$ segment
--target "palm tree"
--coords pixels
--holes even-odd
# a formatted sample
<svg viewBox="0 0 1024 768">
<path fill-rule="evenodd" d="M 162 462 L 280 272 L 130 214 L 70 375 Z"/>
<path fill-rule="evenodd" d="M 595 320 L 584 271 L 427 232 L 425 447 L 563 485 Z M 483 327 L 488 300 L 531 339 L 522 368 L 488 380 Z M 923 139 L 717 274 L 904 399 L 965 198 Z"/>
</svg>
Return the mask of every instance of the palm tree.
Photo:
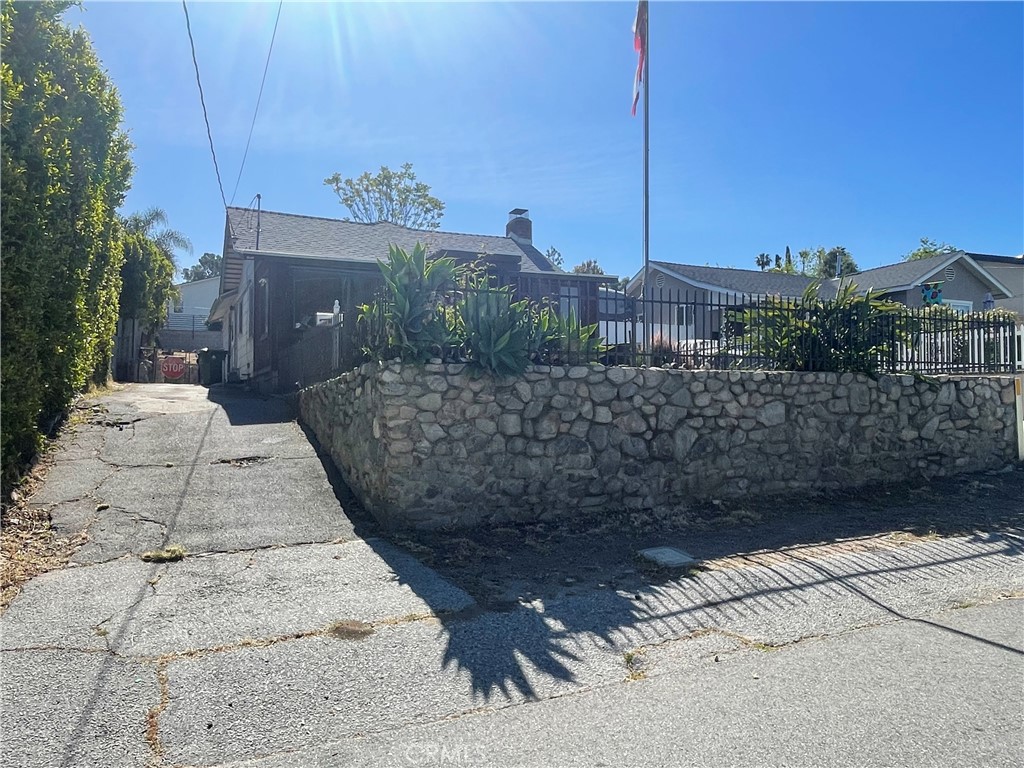
<svg viewBox="0 0 1024 768">
<path fill-rule="evenodd" d="M 181 249 L 192 253 L 192 244 L 184 234 L 167 226 L 167 213 L 160 208 L 153 207 L 122 219 L 122 240 L 124 252 L 124 262 L 121 269 L 122 284 L 119 299 L 119 313 L 122 320 L 131 321 L 131 337 L 135 338 L 136 328 L 141 329 L 143 339 L 147 340 L 166 319 L 167 303 L 178 295 L 174 285 L 177 269 L 175 251 Z M 131 346 L 139 346 L 133 339 Z"/>
<path fill-rule="evenodd" d="M 124 229 L 128 233 L 145 237 L 154 243 L 169 261 L 176 265 L 175 250 L 185 250 L 191 255 L 193 251 L 192 243 L 183 233 L 167 227 L 168 219 L 166 212 L 158 207 L 151 207 L 140 213 L 134 213 L 124 219 Z"/>
</svg>

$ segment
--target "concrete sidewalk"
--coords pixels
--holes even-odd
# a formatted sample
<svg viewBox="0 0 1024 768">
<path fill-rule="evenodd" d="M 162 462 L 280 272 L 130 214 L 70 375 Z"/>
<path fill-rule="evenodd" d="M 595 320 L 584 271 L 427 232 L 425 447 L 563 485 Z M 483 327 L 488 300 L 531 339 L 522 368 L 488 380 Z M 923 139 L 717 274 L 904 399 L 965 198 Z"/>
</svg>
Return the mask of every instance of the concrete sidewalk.
<svg viewBox="0 0 1024 768">
<path fill-rule="evenodd" d="M 3 764 L 23 766 L 210 766 L 267 759 L 266 765 L 410 764 L 392 750 L 409 728 L 438 728 L 476 713 L 529 705 L 504 722 L 511 740 L 533 726 L 536 702 L 572 694 L 591 696 L 588 706 L 611 717 L 625 696 L 641 712 L 645 678 L 715 657 L 753 655 L 811 638 L 845 634 L 855 627 L 917 624 L 941 612 L 1024 593 L 1023 543 L 1012 534 L 974 535 L 822 558 L 780 557 L 770 564 L 710 571 L 632 590 L 598 589 L 520 604 L 511 610 L 486 611 L 466 592 L 385 539 L 360 514 L 347 515 L 322 463 L 279 401 L 186 386 L 142 384 L 103 398 L 91 421 L 73 429 L 34 504 L 45 504 L 65 532 L 87 527 L 90 542 L 77 553 L 74 566 L 33 579 L 0 620 L 2 639 Z M 448 764 L 542 764 L 570 762 L 568 753 L 513 750 Z M 1009 675 L 1020 673 L 1019 634 L 1003 628 L 989 632 L 1002 655 L 993 656 Z M 643 764 L 595 733 L 592 750 L 579 752 L 579 763 Z M 588 738 L 578 715 L 554 705 L 552 726 L 568 740 Z M 191 554 L 179 563 L 144 563 L 136 555 L 172 543 L 182 544 Z M 654 712 L 662 697 L 683 696 L 704 684 L 683 676 L 649 700 Z M 931 642 L 943 644 L 963 635 L 938 631 Z M 646 764 L 661 764 L 652 751 Z"/>
</svg>

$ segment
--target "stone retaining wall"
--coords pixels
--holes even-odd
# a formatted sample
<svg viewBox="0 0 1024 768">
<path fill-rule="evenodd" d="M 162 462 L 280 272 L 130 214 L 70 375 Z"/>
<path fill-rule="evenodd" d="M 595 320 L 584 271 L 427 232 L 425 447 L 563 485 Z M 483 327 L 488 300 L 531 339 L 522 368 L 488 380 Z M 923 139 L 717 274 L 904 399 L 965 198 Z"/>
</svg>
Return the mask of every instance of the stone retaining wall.
<svg viewBox="0 0 1024 768">
<path fill-rule="evenodd" d="M 377 518 L 392 526 L 467 526 L 503 520 L 544 520 L 625 510 L 679 518 L 694 501 L 839 489 L 1007 466 L 1017 456 L 1013 377 L 939 377 L 929 382 L 904 375 L 873 378 L 855 374 L 668 370 L 600 366 L 534 367 L 518 379 L 494 379 L 461 365 L 415 365 L 396 362 L 363 365 L 341 377 L 303 390 L 299 397 L 301 417 L 327 449 L 355 493 Z"/>
</svg>

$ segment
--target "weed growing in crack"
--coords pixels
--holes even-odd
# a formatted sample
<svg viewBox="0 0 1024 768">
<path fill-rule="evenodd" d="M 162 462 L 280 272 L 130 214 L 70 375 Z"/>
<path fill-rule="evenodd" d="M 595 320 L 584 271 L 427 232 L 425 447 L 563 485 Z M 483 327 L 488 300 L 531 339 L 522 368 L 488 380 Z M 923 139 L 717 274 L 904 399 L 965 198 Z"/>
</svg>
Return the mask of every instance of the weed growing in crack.
<svg viewBox="0 0 1024 768">
<path fill-rule="evenodd" d="M 647 673 L 644 667 L 644 657 L 647 651 L 643 648 L 639 648 L 631 651 L 626 651 L 623 655 L 624 660 L 627 670 L 626 681 L 638 681 L 647 678 Z"/>
<path fill-rule="evenodd" d="M 182 560 L 188 553 L 182 545 L 174 544 L 163 549 L 144 552 L 139 556 L 142 561 L 147 562 L 173 562 Z"/>
</svg>

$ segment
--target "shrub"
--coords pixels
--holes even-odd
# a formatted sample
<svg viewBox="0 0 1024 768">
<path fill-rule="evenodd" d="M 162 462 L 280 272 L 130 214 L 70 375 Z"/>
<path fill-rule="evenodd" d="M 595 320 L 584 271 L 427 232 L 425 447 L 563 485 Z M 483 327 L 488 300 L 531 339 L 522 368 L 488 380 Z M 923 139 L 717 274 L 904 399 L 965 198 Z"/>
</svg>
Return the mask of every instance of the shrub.
<svg viewBox="0 0 1024 768">
<path fill-rule="evenodd" d="M 901 322 L 907 312 L 904 305 L 884 299 L 876 292 L 858 293 L 855 284 L 845 281 L 840 284 L 836 299 L 824 300 L 818 297 L 818 284 L 811 284 L 799 302 L 770 297 L 753 307 L 732 312 L 728 319 L 743 329 L 733 343 L 739 352 L 759 359 L 763 366 L 777 370 L 855 372 L 873 374 L 887 366 L 900 343 L 907 343 L 909 337 L 905 323 Z"/>
<path fill-rule="evenodd" d="M 0 304 L 3 321 L 2 346 L 2 486 L 5 493 L 41 445 L 42 436 L 89 381 L 107 381 L 116 322 L 122 258 L 116 210 L 123 201 L 131 173 L 128 136 L 119 128 L 122 107 L 83 30 L 70 30 L 60 18 L 70 2 L 15 3 L 5 0 L 2 5 L 2 111 L 0 115 L 2 250 L 3 275 Z"/>
<path fill-rule="evenodd" d="M 360 307 L 359 322 L 365 356 L 382 360 L 394 357 L 421 362 L 430 358 L 469 362 L 500 376 L 520 374 L 530 363 L 572 364 L 596 359 L 604 349 L 603 340 L 597 336 L 597 325 L 582 325 L 572 311 L 564 318 L 550 306 L 541 306 L 527 299 L 517 299 L 511 286 L 497 285 L 481 263 L 459 266 L 450 258 L 427 259 L 423 245 L 417 245 L 411 254 L 392 246 L 387 262 L 379 261 L 386 288 L 376 301 Z"/>
</svg>

